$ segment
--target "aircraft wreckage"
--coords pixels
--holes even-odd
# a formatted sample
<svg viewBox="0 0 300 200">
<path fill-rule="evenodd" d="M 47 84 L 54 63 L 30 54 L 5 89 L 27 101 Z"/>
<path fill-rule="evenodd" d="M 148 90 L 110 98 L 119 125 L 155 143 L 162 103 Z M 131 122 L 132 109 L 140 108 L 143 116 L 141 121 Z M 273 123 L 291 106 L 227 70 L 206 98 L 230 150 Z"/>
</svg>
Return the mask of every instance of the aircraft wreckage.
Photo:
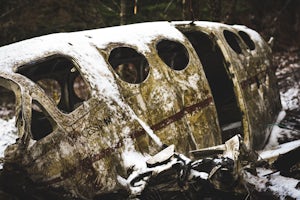
<svg viewBox="0 0 300 200">
<path fill-rule="evenodd" d="M 224 190 L 234 187 L 239 178 L 239 170 L 247 163 L 257 158 L 249 150 L 256 150 L 263 147 L 271 130 L 271 126 L 280 110 L 281 106 L 274 70 L 270 59 L 271 49 L 258 33 L 244 26 L 205 22 L 152 22 L 70 33 L 59 33 L 35 38 L 9 45 L 0 48 L 0 85 L 15 94 L 15 113 L 19 139 L 6 149 L 3 172 L 10 174 L 17 171 L 40 187 L 62 189 L 65 199 L 71 198 L 91 199 L 109 194 L 123 193 L 132 198 L 140 197 L 151 185 L 161 185 L 161 190 L 173 190 L 170 185 L 164 187 L 163 183 L 167 182 L 182 191 L 208 181 L 215 189 Z"/>
</svg>

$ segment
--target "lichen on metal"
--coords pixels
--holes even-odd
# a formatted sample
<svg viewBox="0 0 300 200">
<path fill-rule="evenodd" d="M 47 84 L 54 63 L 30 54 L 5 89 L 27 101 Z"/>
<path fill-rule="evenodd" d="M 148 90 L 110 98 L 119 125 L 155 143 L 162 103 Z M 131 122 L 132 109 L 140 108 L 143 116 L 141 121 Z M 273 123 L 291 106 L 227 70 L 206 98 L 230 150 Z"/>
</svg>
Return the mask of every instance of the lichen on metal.
<svg viewBox="0 0 300 200">
<path fill-rule="evenodd" d="M 261 148 L 269 133 L 270 126 L 281 107 L 274 73 L 270 59 L 270 49 L 260 36 L 254 31 L 242 26 L 231 26 L 218 23 L 204 22 L 152 22 L 78 32 L 54 34 L 31 39 L 5 46 L 0 48 L 0 85 L 14 92 L 16 97 L 16 116 L 19 139 L 6 150 L 4 170 L 13 171 L 15 166 L 22 169 L 33 182 L 55 188 L 62 188 L 68 193 L 80 198 L 91 199 L 95 196 L 119 190 L 126 190 L 119 181 L 129 177 L 128 171 L 144 165 L 146 160 L 167 146 L 174 145 L 176 152 L 188 156 L 190 151 L 220 145 L 236 134 L 243 135 L 244 143 L 248 148 L 257 149 Z M 132 157 L 137 158 L 133 163 Z"/>
</svg>

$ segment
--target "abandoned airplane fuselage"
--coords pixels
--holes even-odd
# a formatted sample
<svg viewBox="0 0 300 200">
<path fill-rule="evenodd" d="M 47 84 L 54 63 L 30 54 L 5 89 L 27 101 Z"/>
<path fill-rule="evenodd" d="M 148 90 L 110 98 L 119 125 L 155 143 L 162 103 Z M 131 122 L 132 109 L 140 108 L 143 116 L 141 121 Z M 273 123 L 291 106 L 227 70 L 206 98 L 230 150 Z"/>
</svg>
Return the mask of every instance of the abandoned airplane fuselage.
<svg viewBox="0 0 300 200">
<path fill-rule="evenodd" d="M 242 134 L 245 143 L 249 148 L 258 149 L 262 147 L 270 131 L 270 126 L 281 107 L 274 71 L 270 59 L 271 50 L 257 32 L 242 26 L 231 26 L 217 23 L 203 22 L 152 22 L 79 32 L 54 34 L 23 41 L 0 48 L 0 85 L 14 92 L 16 101 L 16 121 L 19 138 L 16 143 L 6 149 L 4 169 L 13 164 L 20 166 L 34 182 L 53 187 L 61 187 L 78 197 L 91 198 L 97 194 L 114 191 L 122 187 L 118 181 L 118 177 L 127 177 L 129 169 L 161 150 L 164 145 L 174 144 L 177 152 L 187 155 L 192 150 L 221 144 L 236 134 Z"/>
</svg>

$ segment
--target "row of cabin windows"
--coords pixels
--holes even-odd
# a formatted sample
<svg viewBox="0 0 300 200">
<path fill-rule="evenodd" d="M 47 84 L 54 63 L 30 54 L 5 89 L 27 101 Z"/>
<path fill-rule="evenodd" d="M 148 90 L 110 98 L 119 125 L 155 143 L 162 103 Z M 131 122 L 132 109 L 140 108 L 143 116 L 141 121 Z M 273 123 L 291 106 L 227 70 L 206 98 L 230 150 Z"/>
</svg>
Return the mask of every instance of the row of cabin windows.
<svg viewBox="0 0 300 200">
<path fill-rule="evenodd" d="M 240 40 L 238 36 L 233 32 L 226 30 L 224 30 L 223 33 L 224 36 L 226 41 L 233 51 L 234 50 L 237 54 L 241 54 L 242 53 L 242 49 L 240 46 Z M 239 31 L 238 33 L 239 35 L 242 39 L 246 45 L 249 50 L 255 50 L 255 44 L 248 34 L 243 31 Z"/>
<path fill-rule="evenodd" d="M 82 102 L 90 98 L 90 91 L 87 85 L 76 68 L 75 64 L 69 58 L 60 56 L 52 56 L 45 59 L 24 65 L 19 67 L 16 72 L 25 76 L 37 84 L 61 111 L 65 113 L 70 113 L 83 103 Z M 120 47 L 113 50 L 110 55 L 109 60 L 114 69 L 121 79 L 130 83 L 141 83 L 148 76 L 149 70 L 149 65 L 147 59 L 141 54 L 137 53 L 134 49 L 126 47 Z M 33 101 L 31 110 L 31 137 L 35 140 L 39 140 L 50 134 L 58 126 L 50 116 L 44 106 L 36 101 Z M 180 70 L 185 68 L 188 63 L 187 51 L 183 45 L 174 41 L 162 40 L 157 46 L 161 59 L 171 68 L 175 70 Z"/>
<path fill-rule="evenodd" d="M 235 96 L 233 84 L 226 71 L 226 61 L 220 49 L 214 40 L 210 38 L 207 34 L 197 31 L 193 32 L 184 32 L 185 35 L 189 40 L 193 46 L 201 62 L 213 95 L 222 131 L 222 138 L 224 142 L 238 132 L 242 135 L 241 127 L 242 115 Z M 121 79 L 129 83 L 141 83 L 147 78 L 149 71 L 149 65 L 145 57 L 132 48 L 126 47 L 119 47 L 112 50 L 108 60 L 112 67 Z M 182 70 L 187 67 L 189 60 L 187 49 L 181 43 L 169 40 L 162 40 L 156 44 L 157 53 L 163 62 L 173 70 Z M 236 34 L 227 30 L 223 30 L 224 37 L 228 44 L 237 54 L 241 54 L 242 50 L 240 46 L 240 39 Z M 239 34 L 249 49 L 254 50 L 255 46 L 249 35 L 244 32 L 240 31 Z M 227 127 L 228 124 L 240 124 L 233 130 L 223 130 L 223 127 Z"/>
<path fill-rule="evenodd" d="M 53 56 L 46 59 L 19 67 L 16 72 L 21 74 L 27 77 L 39 85 L 43 89 L 45 93 L 57 106 L 62 112 L 69 113 L 78 107 L 84 101 L 90 97 L 90 90 L 71 60 L 65 57 L 57 56 Z M 109 56 L 108 61 L 121 80 L 134 84 L 142 83 L 147 77 L 149 73 L 149 64 L 144 55 L 139 53 L 132 48 L 126 47 L 117 47 L 111 51 Z M 162 61 L 173 70 L 182 70 L 186 68 L 189 62 L 188 52 L 184 45 L 178 42 L 164 39 L 158 42 L 156 46 L 157 52 Z M 33 101 L 32 112 L 32 123 L 31 128 L 33 139 L 40 139 L 49 134 L 53 131 L 54 123 L 49 116 L 39 103 Z M 199 57 L 205 68 L 210 61 L 203 60 L 203 56 L 209 52 L 209 49 L 215 49 L 203 41 L 200 31 L 200 37 L 189 37 L 188 33 L 186 35 L 193 45 L 196 50 Z M 224 30 L 224 36 L 229 45 L 235 52 L 240 53 L 242 52 L 238 41 L 238 37 L 232 32 Z M 254 43 L 246 33 L 239 31 L 240 36 L 251 50 L 255 49 Z M 197 48 L 193 40 L 198 38 L 201 41 Z M 215 95 L 217 105 L 218 97 L 219 91 L 215 93 Z M 211 76 L 208 67 L 206 71 L 207 76 Z M 210 86 L 215 89 L 214 82 L 210 82 Z M 199 46 L 204 48 L 200 51 Z M 233 95 L 231 89 L 229 93 Z M 233 88 L 230 84 L 228 87 Z M 226 84 L 220 84 L 224 86 Z"/>
<path fill-rule="evenodd" d="M 68 113 L 72 111 L 81 100 L 86 100 L 89 96 L 88 90 L 86 90 L 87 86 L 77 71 L 73 63 L 69 59 L 61 57 L 49 59 L 41 62 L 22 66 L 18 70 L 19 73 L 29 78 L 40 85 L 45 91 L 48 96 L 51 97 L 61 110 Z M 135 84 L 142 83 L 147 77 L 149 73 L 149 64 L 144 55 L 139 53 L 132 48 L 126 47 L 119 47 L 112 50 L 108 60 L 117 75 L 124 81 Z M 166 65 L 175 70 L 182 70 L 187 67 L 189 60 L 188 52 L 184 45 L 178 42 L 167 40 L 162 40 L 155 45 L 159 56 Z M 224 29 L 224 36 L 229 45 L 236 53 L 240 54 L 242 51 L 238 41 L 238 37 L 234 33 Z M 238 31 L 241 37 L 252 51 L 255 47 L 255 46 L 249 35 L 242 31 Z"/>
<path fill-rule="evenodd" d="M 147 60 L 143 54 L 138 53 L 135 49 L 128 47 L 117 47 L 111 51 L 109 56 L 108 61 L 120 79 L 126 82 L 133 84 L 138 84 L 143 82 L 147 77 L 149 73 L 149 64 Z M 188 52 L 184 45 L 178 42 L 173 41 L 164 39 L 158 42 L 156 46 L 157 52 L 162 61 L 173 70 L 182 70 L 186 68 L 188 64 L 189 60 Z M 226 40 L 228 44 L 236 53 L 241 54 L 242 50 L 240 46 L 238 36 L 234 33 L 224 29 L 223 33 Z M 242 31 L 237 32 L 250 50 L 255 50 L 255 45 L 248 34 Z"/>
<path fill-rule="evenodd" d="M 149 73 L 149 64 L 145 56 L 139 53 L 132 48 L 126 47 L 117 47 L 111 51 L 109 56 L 108 61 L 112 67 L 119 77 L 121 79 L 129 83 L 136 84 L 143 82 L 147 77 Z M 162 61 L 173 70 L 181 70 L 185 69 L 188 64 L 189 60 L 187 49 L 181 43 L 169 40 L 161 40 L 156 46 L 157 52 Z"/>
</svg>

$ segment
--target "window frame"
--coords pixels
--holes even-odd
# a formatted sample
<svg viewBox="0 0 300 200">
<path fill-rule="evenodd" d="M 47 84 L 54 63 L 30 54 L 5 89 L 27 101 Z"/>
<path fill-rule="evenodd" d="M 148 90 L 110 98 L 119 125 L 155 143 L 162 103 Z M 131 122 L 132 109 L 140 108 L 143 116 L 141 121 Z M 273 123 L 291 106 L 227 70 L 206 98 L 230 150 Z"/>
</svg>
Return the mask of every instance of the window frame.
<svg viewBox="0 0 300 200">
<path fill-rule="evenodd" d="M 80 69 L 80 65 L 77 63 L 75 59 L 67 55 L 59 54 L 55 54 L 41 58 L 36 59 L 17 67 L 14 71 L 15 73 L 20 75 L 24 77 L 34 83 L 34 84 L 40 91 L 40 92 L 44 93 L 44 98 L 46 98 L 50 101 L 52 106 L 58 110 L 61 114 L 66 115 L 70 115 L 75 112 L 78 108 L 82 106 L 84 102 L 89 101 L 92 97 L 92 91 L 91 86 Z M 66 111 L 60 108 L 59 107 L 55 100 L 51 98 L 47 95 L 45 90 L 38 84 L 38 81 L 48 79 L 53 80 L 59 82 L 55 77 L 53 77 L 46 75 L 41 75 L 42 78 L 38 78 L 37 80 L 34 80 L 28 76 L 24 75 L 18 71 L 24 67 L 26 71 L 27 69 L 25 68 L 29 68 L 28 69 L 44 62 L 49 62 L 54 60 L 55 59 L 64 59 L 69 62 L 72 63 L 73 67 L 71 69 L 75 67 L 77 75 L 75 76 L 74 77 L 72 84 L 68 85 L 69 90 L 74 90 L 74 85 L 76 79 L 79 75 L 81 77 L 87 87 L 89 93 L 87 98 L 83 99 L 78 96 L 75 91 L 73 91 L 74 94 L 77 99 L 82 100 L 73 105 L 73 109 L 69 111 Z M 64 90 L 66 88 L 61 87 L 61 84 L 60 86 L 60 91 Z M 60 100 L 61 102 L 62 95 L 61 93 L 60 96 Z M 65 86 L 66 85 L 70 83 L 65 82 Z M 33 93 L 37 92 L 38 91 L 33 91 Z M 69 100 L 71 97 L 70 98 L 69 94 L 68 95 Z M 76 104 L 80 104 L 77 107 Z M 45 107 L 42 103 L 41 105 Z"/>
<path fill-rule="evenodd" d="M 190 53 L 188 49 L 182 41 L 180 41 L 168 38 L 161 38 L 155 42 L 155 46 L 154 47 L 156 51 L 156 53 L 160 59 L 162 63 L 164 63 L 168 68 L 169 69 L 176 72 L 181 72 L 187 69 L 188 68 L 191 61 L 191 57 Z M 172 67 L 167 63 L 165 61 L 159 54 L 159 52 L 157 48 L 157 45 L 164 41 L 171 42 L 179 44 L 183 48 L 186 58 L 187 61 L 185 65 L 182 69 L 174 69 L 174 67 Z"/>
<path fill-rule="evenodd" d="M 120 82 L 128 84 L 133 85 L 139 85 L 145 83 L 149 77 L 151 72 L 150 73 L 151 69 L 150 63 L 147 56 L 144 52 L 139 51 L 136 47 L 124 44 L 119 44 L 113 44 L 107 45 L 111 48 L 107 49 L 107 58 L 106 60 L 109 67 L 116 78 L 116 79 L 122 81 Z M 148 66 L 148 71 L 145 73 L 147 73 L 144 78 L 141 79 L 141 81 L 135 82 L 130 82 L 125 80 L 117 73 L 116 69 L 120 64 L 115 67 L 113 66 L 109 60 L 112 52 L 116 49 L 118 49 L 119 48 L 126 48 L 135 51 L 135 54 L 136 52 L 138 56 L 142 56 L 144 60 L 145 62 L 146 60 L 146 65 L 143 66 L 145 70 Z"/>
</svg>

